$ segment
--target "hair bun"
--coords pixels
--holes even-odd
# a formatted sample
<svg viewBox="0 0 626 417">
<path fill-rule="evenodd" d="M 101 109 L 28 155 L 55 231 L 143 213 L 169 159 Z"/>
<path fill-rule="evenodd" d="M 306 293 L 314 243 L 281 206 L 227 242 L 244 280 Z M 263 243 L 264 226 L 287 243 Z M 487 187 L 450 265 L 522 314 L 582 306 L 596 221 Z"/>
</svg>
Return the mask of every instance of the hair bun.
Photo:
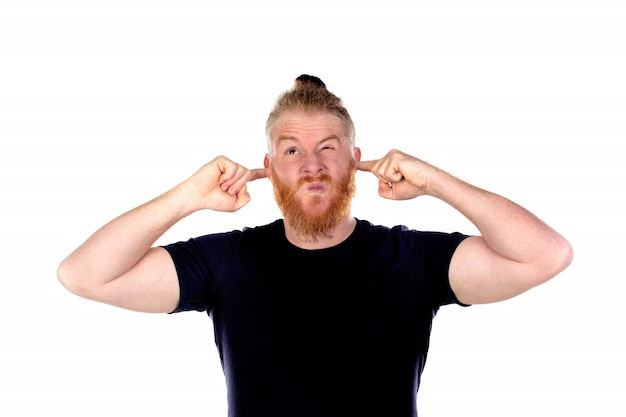
<svg viewBox="0 0 626 417">
<path fill-rule="evenodd" d="M 321 88 L 326 89 L 326 85 L 320 78 L 305 74 L 303 74 L 296 78 L 295 83 L 295 88 L 298 89 L 309 87 Z"/>
</svg>

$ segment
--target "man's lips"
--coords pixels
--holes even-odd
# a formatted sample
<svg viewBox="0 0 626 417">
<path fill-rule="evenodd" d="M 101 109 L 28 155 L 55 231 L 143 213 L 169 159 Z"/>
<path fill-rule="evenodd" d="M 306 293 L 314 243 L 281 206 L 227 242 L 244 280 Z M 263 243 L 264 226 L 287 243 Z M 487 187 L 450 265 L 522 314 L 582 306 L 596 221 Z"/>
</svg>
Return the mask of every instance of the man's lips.
<svg viewBox="0 0 626 417">
<path fill-rule="evenodd" d="M 305 177 L 301 178 L 298 182 L 298 187 L 304 190 L 309 193 L 315 194 L 319 194 L 327 192 L 331 189 L 332 179 L 327 175 L 322 175 L 317 177 Z"/>
<path fill-rule="evenodd" d="M 327 185 L 323 182 L 311 182 L 306 184 L 306 190 L 311 193 L 322 193 L 326 191 L 327 189 Z"/>
</svg>

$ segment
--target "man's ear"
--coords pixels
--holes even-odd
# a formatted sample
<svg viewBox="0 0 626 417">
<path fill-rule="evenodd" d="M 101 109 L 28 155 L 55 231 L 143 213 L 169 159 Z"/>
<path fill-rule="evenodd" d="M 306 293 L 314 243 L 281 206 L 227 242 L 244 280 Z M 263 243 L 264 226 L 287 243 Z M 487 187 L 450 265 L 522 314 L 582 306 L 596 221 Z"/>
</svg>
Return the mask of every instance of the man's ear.
<svg viewBox="0 0 626 417">
<path fill-rule="evenodd" d="M 359 162 L 361 159 L 361 151 L 359 147 L 356 147 L 354 151 L 354 157 L 357 162 Z"/>
<path fill-rule="evenodd" d="M 263 165 L 267 172 L 267 176 L 270 180 L 271 182 L 271 176 L 269 171 L 270 169 L 271 161 L 269 155 L 266 154 L 264 158 Z"/>
</svg>

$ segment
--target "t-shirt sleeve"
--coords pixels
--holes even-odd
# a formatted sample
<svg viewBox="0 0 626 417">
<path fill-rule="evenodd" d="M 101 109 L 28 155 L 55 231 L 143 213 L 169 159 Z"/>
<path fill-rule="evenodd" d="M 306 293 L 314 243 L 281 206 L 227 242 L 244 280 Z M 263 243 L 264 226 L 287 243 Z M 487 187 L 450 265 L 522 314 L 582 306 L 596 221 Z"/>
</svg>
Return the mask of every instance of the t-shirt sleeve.
<svg viewBox="0 0 626 417">
<path fill-rule="evenodd" d="M 451 287 L 449 277 L 449 270 L 452 257 L 460 243 L 469 236 L 460 233 L 420 232 L 404 230 L 411 236 L 408 240 L 413 247 L 412 251 L 416 256 L 421 258 L 421 262 L 425 265 L 425 272 L 432 297 L 433 308 L 436 309 L 440 306 L 450 304 L 457 304 L 463 306 L 467 306 L 458 300 Z"/>
<path fill-rule="evenodd" d="M 438 252 L 438 258 L 434 267 L 439 270 L 436 274 L 437 278 L 435 282 L 435 291 L 438 297 L 438 301 L 439 305 L 456 304 L 463 306 L 470 306 L 460 302 L 451 287 L 449 277 L 449 272 L 451 260 L 454 253 L 461 242 L 469 236 L 458 233 L 451 234 L 440 242 L 441 246 Z"/>
<path fill-rule="evenodd" d="M 185 242 L 180 242 L 164 246 L 172 258 L 178 275 L 180 294 L 180 299 L 177 307 L 172 313 L 187 311 L 211 311 L 213 303 L 213 285 L 215 281 L 215 271 L 219 269 L 220 249 L 224 247 L 225 234 L 220 235 L 209 235 L 198 238 L 191 239 Z"/>
</svg>

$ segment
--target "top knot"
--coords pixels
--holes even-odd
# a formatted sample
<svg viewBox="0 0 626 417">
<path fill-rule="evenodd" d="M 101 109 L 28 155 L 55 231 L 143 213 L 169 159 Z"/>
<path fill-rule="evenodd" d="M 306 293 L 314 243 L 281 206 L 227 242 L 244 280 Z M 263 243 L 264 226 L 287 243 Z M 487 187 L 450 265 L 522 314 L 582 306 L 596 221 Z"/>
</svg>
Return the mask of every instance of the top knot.
<svg viewBox="0 0 626 417">
<path fill-rule="evenodd" d="M 309 87 L 321 88 L 326 89 L 325 83 L 318 77 L 305 74 L 303 74 L 296 78 L 295 83 L 295 89 L 299 89 Z"/>
<path fill-rule="evenodd" d="M 308 113 L 321 112 L 331 113 L 339 118 L 343 123 L 345 130 L 345 134 L 354 149 L 354 143 L 355 133 L 354 124 L 347 110 L 338 96 L 327 90 L 325 83 L 319 78 L 311 75 L 303 74 L 296 78 L 295 82 L 292 88 L 284 92 L 278 97 L 266 123 L 266 133 L 268 140 L 268 150 L 273 151 L 274 130 L 276 122 L 283 113 L 291 111 L 299 111 Z"/>
</svg>

